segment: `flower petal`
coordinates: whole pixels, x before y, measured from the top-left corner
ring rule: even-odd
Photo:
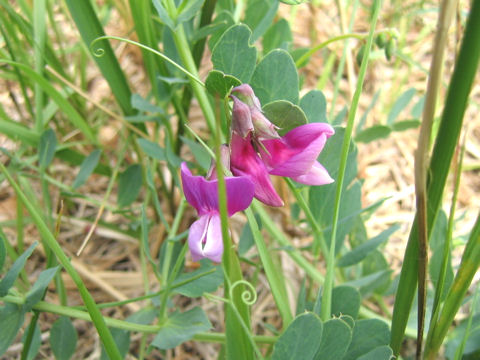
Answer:
[[[283,201],[276,192],[271,182],[267,169],[265,165],[253,148],[250,135],[244,139],[240,136],[234,133],[233,132],[231,143],[231,169],[233,174],[239,176],[246,176],[254,183],[254,194],[257,199],[271,206],[283,206]]]
[[[245,176],[239,176],[235,177],[225,177],[226,186],[227,204],[227,208],[228,216],[232,216],[235,212],[241,211],[247,208],[253,200],[255,188],[254,184],[249,177]]]
[[[221,222],[219,214],[213,214],[210,218],[209,224],[207,229],[206,240],[204,244],[203,251],[204,257],[208,258],[215,262],[220,263],[222,259],[223,249],[223,240],[221,226]]]
[[[208,181],[200,176],[193,176],[185,163],[181,163],[181,174],[184,193],[187,200],[197,211],[200,216],[212,212],[218,212],[218,180],[212,180]],[[228,216],[232,216],[236,212],[246,209],[250,204],[253,199],[254,193],[254,185],[248,176],[240,176],[238,177],[225,177],[227,201],[227,208]]]
[[[208,181],[204,178],[200,176],[193,176],[184,161],[181,165],[181,174],[183,189],[185,197],[189,204],[195,208],[200,216],[212,211],[218,211],[218,198],[217,181]]]
[[[212,213],[212,214],[203,215],[191,225],[188,238],[188,243],[192,258],[194,261],[198,261],[204,258],[208,258],[215,262],[221,262],[223,250],[223,241],[221,231],[221,226],[219,214]]]
[[[291,178],[295,181],[307,185],[324,185],[332,183],[334,181],[330,176],[325,168],[316,160],[310,170],[306,174]]]
[[[262,158],[267,164],[270,174],[281,176],[296,177],[307,174],[325,145],[327,138],[334,134],[334,130],[329,124],[319,123],[310,123],[295,128],[288,132],[282,139],[276,140],[264,140],[262,142],[266,150],[261,149]]]

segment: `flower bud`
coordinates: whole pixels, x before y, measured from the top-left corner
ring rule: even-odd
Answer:
[[[224,171],[224,175],[227,176],[232,176],[230,169],[230,148],[226,144],[222,144],[220,148],[220,156],[221,156],[220,160]],[[206,179],[209,180],[215,180],[217,179],[217,175],[216,164],[215,159],[212,159],[210,167],[206,175]]]
[[[260,110],[254,108],[251,113],[251,116],[255,134],[258,137],[262,139],[276,139],[281,138],[277,132],[278,127],[276,126],[266,118]]]
[[[233,98],[232,121],[232,130],[243,138],[245,138],[250,132],[254,130],[254,126],[252,122],[250,107],[235,96],[231,95],[232,100]]]
[[[259,100],[255,95],[253,90],[250,85],[246,84],[242,84],[242,85],[236,87],[232,89],[231,93],[244,103],[248,105],[251,109],[254,108],[258,108],[256,109],[261,110],[261,105]]]

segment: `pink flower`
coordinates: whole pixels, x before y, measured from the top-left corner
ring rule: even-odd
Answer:
[[[276,192],[270,179],[268,171],[264,163],[253,146],[251,133],[245,139],[233,132],[231,140],[231,156],[230,161],[232,173],[237,176],[246,176],[253,182],[254,186],[255,197],[264,203],[271,206],[283,206],[283,201]]]
[[[208,180],[200,176],[193,176],[185,163],[181,163],[181,174],[183,189],[187,202],[197,210],[199,219],[191,225],[188,238],[188,242],[193,261],[197,261],[203,258],[208,258],[215,262],[221,262],[223,251],[223,243],[218,201],[218,180]],[[253,198],[254,192],[254,184],[246,177],[225,177],[226,184],[227,206],[228,217],[237,212],[246,209],[250,204]]]
[[[327,139],[334,134],[334,130],[328,123],[311,123],[299,126],[291,130],[284,136],[280,139],[270,139],[261,141],[263,146],[259,147],[260,154],[270,174],[274,175],[290,177],[297,182],[309,185],[322,185],[331,183],[334,181],[330,176],[325,168],[316,160],[323,149]]]
[[[295,128],[279,139],[254,139],[250,133],[245,139],[233,132],[231,143],[231,170],[234,175],[248,176],[255,185],[255,197],[266,204],[272,206],[282,206],[283,202],[272,185],[269,174],[290,177],[297,182],[309,185],[323,185],[333,182],[326,169],[316,160],[325,145],[327,138],[334,134],[334,130],[329,124],[321,123],[310,123]]]

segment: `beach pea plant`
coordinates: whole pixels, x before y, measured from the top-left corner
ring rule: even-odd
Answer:
[[[471,213],[456,214],[461,176],[471,176],[462,165],[466,149],[460,134],[469,118],[466,111],[479,105],[472,91],[480,56],[480,0],[461,3],[457,18],[458,46],[450,48],[447,41],[458,1],[396,3],[380,1],[315,2],[263,0],[139,0],[98,2],[87,0],[0,1],[0,187],[0,248],[0,355],[6,358],[195,359],[420,359],[475,359],[480,355],[478,289],[474,278],[480,264],[480,220],[475,217],[469,226],[457,225]],[[382,223],[379,229],[368,225],[390,198],[388,193],[366,196],[366,171],[358,171],[369,150],[384,151],[386,141],[405,135],[417,139],[411,151],[415,207],[408,221]],[[390,245],[399,232],[405,234],[399,261],[394,261]],[[377,65],[395,74],[393,79],[374,81]],[[317,25],[325,22],[338,29],[320,36]],[[309,33],[309,46],[301,46],[299,24]],[[425,57],[417,58],[420,45],[428,48]],[[394,157],[384,162],[393,168]]]

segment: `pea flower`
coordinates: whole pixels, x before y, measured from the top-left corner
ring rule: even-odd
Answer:
[[[251,133],[245,138],[233,132],[230,145],[231,147],[230,167],[233,174],[237,176],[246,176],[254,183],[254,194],[257,199],[268,205],[279,207],[284,205],[282,200],[275,190],[272,183],[266,166],[254,148]]]
[[[331,183],[334,181],[330,176],[325,168],[316,160],[323,148],[328,138],[334,134],[334,130],[328,123],[309,123],[297,127],[289,131],[286,135],[279,139],[267,139],[261,141],[262,145],[259,149],[261,157],[267,168],[269,173],[273,175],[289,177],[300,183],[308,185],[323,185]]]
[[[223,251],[223,242],[218,200],[218,181],[215,177],[215,171],[209,171],[211,177],[207,179],[201,176],[194,176],[189,169],[184,161],[181,165],[181,176],[183,189],[187,202],[197,210],[199,219],[191,225],[188,238],[188,244],[193,260],[197,261],[203,258],[208,258],[215,262],[221,262]],[[250,204],[253,198],[254,192],[254,185],[249,178],[243,176],[235,177],[229,177],[225,177],[227,202],[227,212],[228,216],[232,216],[236,212],[246,209]]]

